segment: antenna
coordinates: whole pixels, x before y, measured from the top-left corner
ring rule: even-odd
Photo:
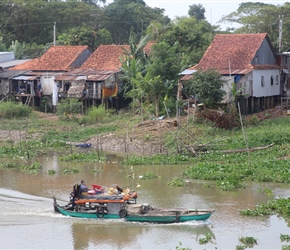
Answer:
[[[282,20],[284,16],[285,15],[279,15],[279,54],[283,53],[282,52],[282,28],[283,20]]]

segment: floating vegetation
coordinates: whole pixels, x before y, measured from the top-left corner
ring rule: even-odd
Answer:
[[[106,158],[104,155],[100,155],[94,152],[92,153],[74,153],[59,157],[61,161],[66,161],[85,162],[103,162],[107,159]]]
[[[257,245],[257,239],[253,238],[255,237],[248,236],[247,237],[243,237],[239,238],[239,241],[247,247],[251,247],[250,248],[254,246],[255,245]]]
[[[274,196],[274,194],[272,190],[267,188],[263,189],[258,189],[259,192],[265,194],[267,194],[269,198],[273,198]]]
[[[207,244],[208,242],[212,242],[212,238],[214,237],[211,233],[207,233],[206,232],[205,237],[201,238],[199,238],[199,244]]]
[[[225,179],[218,180],[216,184],[216,186],[218,189],[222,189],[224,191],[236,191],[242,188],[245,188],[244,183],[243,185],[242,181],[237,178],[223,178]]]
[[[253,216],[270,215],[274,214],[290,216],[290,198],[281,198],[277,199],[271,199],[265,203],[262,203],[258,204],[254,210],[246,209],[245,209],[241,211],[240,212],[241,215]]]
[[[26,152],[20,147],[19,146],[11,147],[7,147],[5,146],[0,148],[0,157],[3,158],[9,158],[20,157],[24,157],[26,156]]]
[[[184,179],[179,178],[175,177],[177,178],[173,178],[172,180],[167,182],[168,187],[169,186],[176,187],[183,187],[187,185],[186,181],[182,180]]]
[[[177,245],[175,249],[178,250],[192,250],[190,248],[186,248],[182,247],[182,243],[180,241],[178,247]]]
[[[52,169],[51,169],[46,172],[50,175],[52,175],[56,174],[56,171]]]
[[[91,172],[94,173],[102,172],[102,169],[92,169]]]
[[[139,176],[139,179],[150,179],[161,178],[159,176],[152,172],[147,172],[147,173],[141,176]]]
[[[72,168],[61,168],[60,173],[65,174],[76,174],[82,172],[78,169]]]
[[[21,165],[20,168],[21,170],[26,172],[30,174],[34,174],[38,173],[41,167],[41,164],[38,162],[36,162],[28,166],[24,165]]]
[[[19,164],[15,163],[2,163],[1,165],[0,163],[0,167],[5,168],[18,168],[21,166]]]
[[[244,245],[237,245],[236,248],[236,250],[242,250],[246,249],[246,246]]]
[[[285,235],[281,234],[280,237],[281,242],[285,241],[288,242],[290,241],[290,235],[283,234]]]

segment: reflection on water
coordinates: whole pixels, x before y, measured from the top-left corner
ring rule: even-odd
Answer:
[[[164,242],[170,242],[176,235],[188,237],[188,235],[198,243],[199,237],[205,237],[206,234],[211,234],[213,239],[216,239],[211,229],[203,222],[193,222],[183,223],[178,225],[174,224],[170,224],[166,225],[162,224],[157,224],[153,225],[148,223],[146,224],[127,222],[121,219],[116,222],[116,220],[104,221],[105,220],[93,221],[87,221],[77,222],[72,224],[72,231],[74,242],[74,249],[89,249],[89,245],[91,248],[114,249],[134,248],[139,244],[138,240],[147,235],[151,235],[150,241],[142,243],[141,248],[152,249],[152,243],[158,244],[164,244]]]
[[[289,228],[284,219],[276,216],[253,218],[239,215],[239,211],[246,208],[253,209],[258,203],[267,201],[268,197],[258,191],[267,188],[272,189],[276,196],[285,197],[289,196],[289,185],[265,183],[247,183],[246,188],[238,192],[225,192],[218,190],[203,187],[211,182],[195,180],[188,180],[188,186],[184,188],[177,188],[169,187],[166,183],[174,177],[180,177],[185,166],[123,166],[119,163],[123,159],[110,155],[106,163],[69,163],[59,161],[57,154],[41,157],[37,159],[43,166],[39,174],[31,175],[17,169],[0,169],[0,204],[2,211],[0,215],[1,236],[6,240],[0,242],[0,248],[46,249],[44,248],[63,249],[174,249],[182,242],[182,247],[193,249],[234,249],[239,243],[238,237],[251,236],[258,239],[259,248],[282,249],[280,234],[289,234]],[[60,203],[66,203],[74,183],[79,181],[84,178],[88,184],[97,184],[108,186],[115,184],[126,188],[135,189],[138,193],[138,203],[149,203],[153,206],[170,208],[177,207],[206,208],[214,208],[218,210],[206,222],[189,222],[170,225],[127,222],[123,220],[95,220],[71,218],[54,213],[52,203],[52,196],[56,196]],[[199,245],[199,239],[208,233],[213,234],[213,241],[205,245]],[[145,180],[138,178],[148,172],[152,172],[161,177],[151,180]],[[63,168],[71,168],[80,169],[78,174],[64,174],[59,171]],[[18,161],[22,164],[30,164],[33,160],[19,159],[12,162]],[[57,172],[54,176],[46,173],[53,168]]]

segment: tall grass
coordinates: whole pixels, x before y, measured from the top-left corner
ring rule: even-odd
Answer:
[[[25,106],[21,104],[17,104],[12,102],[1,102],[0,105],[0,117],[2,118],[6,118],[11,119],[21,117],[29,117],[32,112],[32,109],[29,107]]]
[[[104,106],[101,105],[97,107],[93,107],[89,108],[87,115],[87,118],[90,123],[98,122],[103,120],[104,119],[106,115],[106,111]]]

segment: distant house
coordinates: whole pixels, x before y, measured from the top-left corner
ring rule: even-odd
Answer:
[[[60,92],[62,96],[70,98],[77,98],[82,100],[85,107],[94,106],[101,103],[106,104],[107,108],[113,108],[117,109],[123,104],[119,104],[120,99],[118,95],[123,89],[123,83],[120,77],[121,72],[120,69],[122,65],[123,57],[125,61],[125,52],[130,49],[129,45],[100,45],[95,51],[83,64],[80,68],[63,74],[55,78],[60,84]],[[152,43],[148,43],[144,50],[145,53],[150,53]]]
[[[281,68],[277,63],[277,59],[272,45],[266,33],[259,34],[217,34],[198,64],[190,68],[183,72],[183,77],[180,79],[181,85],[187,83],[185,82],[193,77],[196,70],[216,69],[221,75],[225,83],[223,88],[226,92],[224,103],[229,104],[233,101],[232,90],[234,82],[236,86],[236,90],[241,90],[241,94],[237,97],[243,114],[258,112],[267,108],[271,108],[279,103],[279,98],[282,93],[280,81],[280,72]]]
[[[52,106],[56,106],[58,101],[58,87],[55,78],[62,73],[78,68],[83,64],[92,53],[88,47],[89,46],[52,46],[40,57],[10,68],[11,71],[27,71],[26,73],[17,76],[14,80],[18,80],[13,82],[11,92],[17,97],[22,99],[22,101],[28,104],[30,99],[35,99],[35,103],[39,103],[43,95],[49,97],[49,104]]]
[[[29,61],[29,59],[21,60],[15,60],[14,52],[0,52],[0,101],[6,98],[10,93],[11,95],[9,86],[12,85],[13,79],[14,78],[21,74],[23,74],[27,72],[28,71],[16,71],[12,72],[8,70],[10,68],[23,63]]]

